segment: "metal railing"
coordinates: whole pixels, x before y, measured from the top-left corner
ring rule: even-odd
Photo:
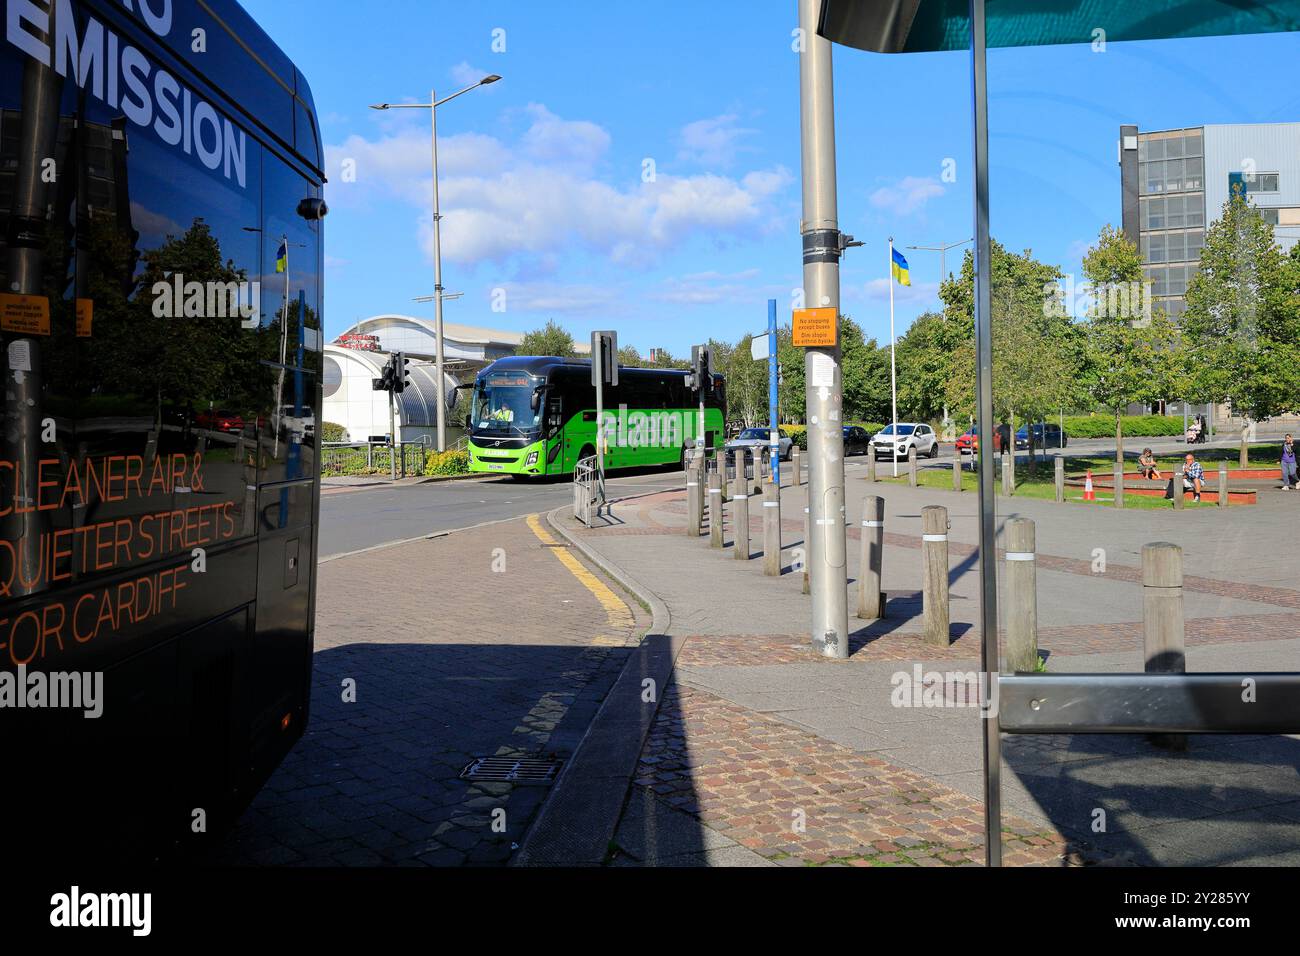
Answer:
[[[322,442],[320,452],[322,477],[389,475],[393,472],[394,452],[391,444],[372,442]],[[429,448],[428,436],[424,436],[418,442],[401,442],[398,446],[396,468],[399,477],[424,474]]]
[[[595,455],[580,459],[575,465],[574,474],[574,514],[576,519],[582,521],[587,527],[591,527],[593,512],[599,513],[599,472]]]

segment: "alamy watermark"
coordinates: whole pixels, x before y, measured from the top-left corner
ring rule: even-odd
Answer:
[[[1149,280],[1098,285],[1087,281],[1076,283],[1073,274],[1067,274],[1060,280],[1054,280],[1043,284],[1044,315],[1050,318],[1071,318],[1077,316],[1093,316],[1112,319],[1149,320],[1153,314],[1152,284]]]
[[[259,325],[260,281],[187,281],[180,272],[172,274],[169,279],[156,282],[151,289],[154,297],[152,312],[156,318],[240,318],[242,328],[254,328]]]
[[[684,430],[682,422],[683,415],[694,421],[694,411],[682,412],[667,411],[635,412],[629,413],[626,405],[620,405],[617,413],[610,411],[604,412],[603,428],[605,435],[606,447],[676,447],[682,444]]]
[[[891,706],[911,708],[963,708],[978,709],[983,717],[990,718],[997,715],[997,683],[989,680],[989,675],[981,671],[923,671],[922,664],[916,663],[911,672],[897,671],[891,677],[892,690],[890,698]]]
[[[0,709],[81,709],[85,719],[97,719],[103,714],[103,672],[60,672],[28,671],[26,665],[18,665],[16,672],[0,671]]]

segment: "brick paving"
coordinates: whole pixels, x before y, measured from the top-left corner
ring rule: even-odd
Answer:
[[[925,866],[983,865],[983,811],[978,801],[920,774],[830,743],[819,737],[697,689],[674,685],[668,690],[637,767],[633,786],[650,790],[666,803],[742,846],[782,865]],[[1004,861],[1009,865],[1063,865],[1067,862],[1091,862],[1086,846],[1068,844],[1059,834],[1008,815],[1003,820]]]
[[[458,779],[462,770],[478,755],[570,757],[649,618],[633,601],[616,610],[604,607],[521,520],[344,558],[320,566],[311,712],[307,732],[208,862],[241,865],[493,865],[507,862],[548,792],[545,786],[472,783]],[[355,681],[356,703],[343,701],[344,681]]]

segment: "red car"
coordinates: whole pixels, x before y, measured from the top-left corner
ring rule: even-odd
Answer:
[[[977,426],[972,425],[967,432],[956,438],[955,447],[958,454],[966,453],[973,454],[978,450],[979,439]],[[994,452],[1001,451],[1002,441],[1002,433],[998,430],[994,431]]]
[[[224,432],[231,434],[239,434],[243,432],[245,425],[243,418],[239,414],[224,410],[206,410],[198,413],[195,418],[196,425],[200,428]]]

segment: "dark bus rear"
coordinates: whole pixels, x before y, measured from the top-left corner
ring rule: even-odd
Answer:
[[[157,858],[215,835],[236,816],[303,732],[308,715],[319,489],[315,422],[320,415],[322,204],[322,153],[310,90],[294,66],[234,0],[122,2],[1,0],[7,10],[0,60],[0,317],[6,366],[0,453],[0,733],[7,761],[1,794],[10,859],[80,850]]]

